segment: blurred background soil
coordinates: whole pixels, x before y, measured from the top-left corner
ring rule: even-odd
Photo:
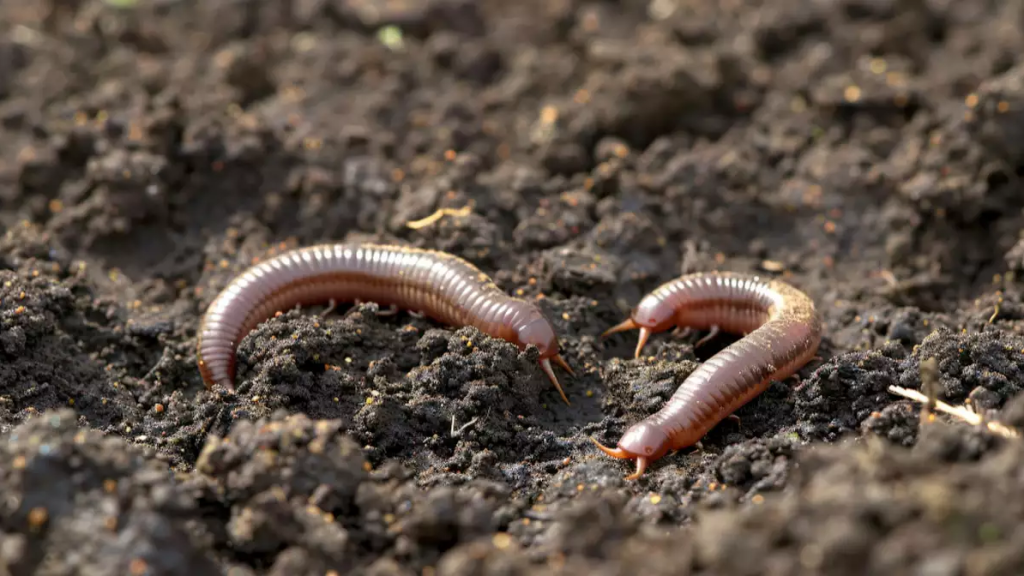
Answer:
[[[1024,306],[1019,275],[1024,272],[1024,4],[1015,1],[891,0],[266,0],[3,0],[0,14],[0,574],[464,575],[903,574],[938,576],[1024,573],[1024,444],[939,416],[921,425],[918,406],[888,392],[890,386],[921,388],[920,361],[938,360],[938,398],[1024,426]],[[194,361],[200,315],[218,291],[251,262],[288,247],[345,240],[395,242],[448,251],[474,262],[510,293],[537,300],[556,324],[575,377],[561,376],[572,405],[563,404],[531,355],[469,328],[443,326],[405,313],[383,317],[372,302],[320,316],[312,310],[289,311],[257,328],[239,347],[238,396],[204,388]],[[695,349],[702,334],[658,335],[634,361],[635,333],[599,340],[648,290],[682,273],[717,269],[781,276],[814,297],[827,323],[819,358],[724,421],[701,444],[661,459],[639,482],[624,481],[630,465],[598,454],[588,436],[613,444],[628,425],[655,411],[695,367],[734,338],[722,335]],[[418,228],[406,225],[444,207],[456,211]]]

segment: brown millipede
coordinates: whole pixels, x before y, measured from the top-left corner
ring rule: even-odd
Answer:
[[[571,374],[572,370],[561,356],[559,342],[553,326],[534,303],[505,295],[489,277],[469,262],[444,252],[399,246],[367,244],[325,244],[291,250],[254,265],[231,281],[212,302],[205,313],[199,330],[197,352],[199,369],[207,389],[219,383],[233,390],[236,347],[245,335],[277,311],[299,305],[311,305],[335,301],[367,300],[420,312],[436,320],[452,325],[471,325],[492,336],[509,341],[523,349],[532,344],[539,349],[541,367],[567,404],[567,399],[553,371],[552,360]]]
[[[637,469],[627,479],[639,478],[649,464],[668,453],[697,443],[716,424],[768,388],[771,382],[786,379],[814,357],[821,340],[822,322],[812,300],[804,293],[781,281],[738,273],[714,272],[686,275],[663,284],[643,298],[627,320],[607,330],[602,336],[636,328],[641,329],[635,353],[637,358],[651,334],[676,326],[703,329],[716,329],[746,336],[708,359],[684,381],[662,409],[629,428],[613,450],[590,438],[604,453],[619,459],[637,459]]]

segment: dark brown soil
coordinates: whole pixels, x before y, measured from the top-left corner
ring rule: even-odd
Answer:
[[[1024,573],[1024,444],[940,416],[921,426],[918,407],[888,392],[889,385],[920,388],[920,360],[938,359],[940,399],[996,412],[1011,425],[1024,426],[1024,186],[1024,4],[919,0],[766,1],[626,0],[137,0],[133,7],[97,0],[9,0],[0,4],[0,227],[0,574],[460,575],[905,574],[940,576]],[[310,310],[289,312],[257,328],[239,347],[238,395],[205,390],[195,363],[195,333],[206,304],[252,260],[284,247],[343,240],[388,241],[446,250],[478,264],[509,292],[536,299],[555,322],[576,377],[561,376],[572,404],[563,404],[530,355],[472,329],[444,326],[406,314],[378,315],[374,303],[343,308],[321,319]],[[647,290],[686,271],[754,271],[783,277],[815,298],[827,323],[819,358],[724,421],[696,448],[667,456],[636,483],[623,480],[630,466],[597,453],[588,436],[613,444],[627,426],[657,409],[685,377],[731,337],[694,349],[701,333],[653,337],[645,358],[632,360],[635,333],[598,340]],[[443,207],[472,209],[417,229],[406,225]]]

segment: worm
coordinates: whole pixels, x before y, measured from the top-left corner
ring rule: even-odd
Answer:
[[[606,447],[591,436],[591,441],[606,454],[617,459],[636,459],[636,470],[627,480],[639,479],[650,463],[670,452],[695,444],[719,422],[768,388],[772,381],[782,381],[815,357],[822,335],[822,321],[812,301],[806,294],[783,282],[740,273],[713,272],[686,275],[663,284],[644,297],[626,320],[604,332],[602,338],[614,333],[639,328],[639,340],[634,355],[638,358],[650,335],[675,326],[724,331],[745,336],[713,356],[691,373],[659,411],[632,426],[624,433],[615,449]]]
[[[533,344],[539,350],[540,366],[568,405],[568,400],[552,368],[553,361],[572,375],[573,371],[560,354],[560,346],[554,327],[535,303],[508,296],[485,274],[469,262],[447,253],[401,246],[368,244],[325,244],[291,250],[254,265],[232,280],[210,304],[202,320],[198,335],[197,356],[199,369],[208,390],[218,383],[234,391],[236,347],[246,334],[280,310],[300,305],[312,305],[335,301],[370,301],[420,312],[443,323],[461,326],[472,325],[488,335],[510,341],[521,349]]]

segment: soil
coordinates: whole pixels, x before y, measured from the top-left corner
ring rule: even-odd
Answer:
[[[938,414],[922,418],[920,406],[889,392],[890,385],[921,389],[921,360],[938,360],[937,398],[1024,427],[1024,189],[1024,9],[1020,3],[931,0],[760,1],[408,0],[202,1],[9,0],[0,5],[0,272],[0,564],[3,574],[543,575],[796,574],[979,575],[1024,573],[1024,443]],[[406,314],[384,315],[374,303],[288,311],[257,328],[240,344],[237,394],[204,387],[195,363],[196,327],[212,297],[251,262],[287,247],[345,240],[394,242],[448,251],[474,262],[508,292],[536,300],[556,325],[575,378],[559,373],[572,405],[563,404],[529,352],[479,333]],[[650,289],[682,273],[718,268],[782,277],[815,298],[827,326],[818,358],[723,421],[700,444],[661,459],[638,481],[624,480],[631,466],[598,453],[588,437],[612,444],[630,424],[655,411],[695,367],[737,337],[661,333],[633,360],[636,332],[598,339]],[[422,226],[407,225],[444,208],[456,210]]]

